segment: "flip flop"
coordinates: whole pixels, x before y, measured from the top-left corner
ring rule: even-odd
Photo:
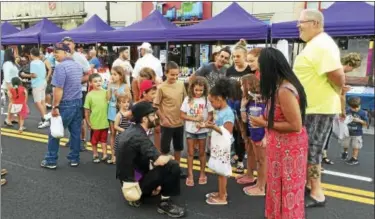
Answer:
[[[265,192],[260,191],[258,188],[254,187],[253,188],[243,189],[244,193],[249,196],[265,196]],[[256,193],[251,192],[251,190],[256,190],[254,189],[258,189],[259,192],[254,192]]]
[[[226,205],[229,203],[225,200],[226,201],[221,201],[216,198],[218,197],[209,197],[206,201],[207,204],[212,205]]]
[[[194,185],[194,180],[192,179],[186,178],[186,184],[185,182],[186,186],[191,187],[195,186]]]
[[[247,184],[255,183],[257,180],[257,178],[253,177],[255,178],[251,179],[247,176],[246,176],[244,177],[243,177],[237,180],[237,183],[242,185]]]
[[[200,177],[198,183],[199,185],[203,185],[207,184],[207,176],[203,177]]]
[[[218,196],[218,192],[211,192],[213,193],[208,193],[204,196],[207,198],[213,197],[217,197]],[[228,194],[226,194],[226,197],[228,197]]]

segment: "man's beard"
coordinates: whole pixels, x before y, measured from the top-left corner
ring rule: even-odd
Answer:
[[[151,129],[156,127],[160,125],[160,119],[155,119],[154,121],[150,121],[149,117],[148,119],[148,128]]]

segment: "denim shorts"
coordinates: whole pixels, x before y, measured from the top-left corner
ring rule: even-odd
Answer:
[[[208,135],[208,133],[192,133],[186,132],[186,138],[189,139],[189,138],[192,139],[197,139],[201,140],[202,139],[206,139]]]

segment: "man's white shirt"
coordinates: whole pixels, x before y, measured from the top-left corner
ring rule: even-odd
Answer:
[[[142,58],[138,59],[135,65],[135,67],[132,74],[133,78],[137,78],[139,75],[140,70],[145,67],[148,67],[154,70],[158,78],[162,78],[163,74],[162,65],[161,66],[161,61],[155,57],[151,54],[145,54]]]

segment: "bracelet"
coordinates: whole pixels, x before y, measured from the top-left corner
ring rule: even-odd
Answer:
[[[246,112],[246,108],[242,108],[241,106],[240,111],[241,112]]]

